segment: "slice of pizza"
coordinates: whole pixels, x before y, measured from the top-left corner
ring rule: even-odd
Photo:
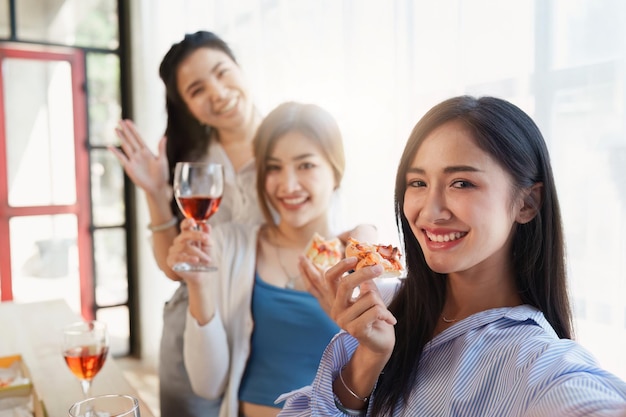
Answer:
[[[358,260],[355,270],[371,265],[380,264],[384,267],[384,271],[380,278],[400,277],[404,268],[400,261],[401,255],[399,249],[391,245],[370,244],[365,242],[360,242],[353,238],[349,238],[345,251],[346,257],[356,257]]]
[[[338,238],[327,240],[317,233],[315,233],[311,239],[305,251],[305,255],[319,268],[324,271],[333,266],[341,260],[343,256],[342,245]]]

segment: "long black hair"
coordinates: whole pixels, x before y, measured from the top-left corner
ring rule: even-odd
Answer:
[[[534,219],[527,223],[515,225],[511,256],[513,261],[517,290],[523,303],[534,306],[541,310],[560,338],[572,338],[571,312],[566,285],[565,252],[560,210],[548,151],[541,132],[529,116],[510,102],[492,97],[459,96],[445,101],[435,106],[422,117],[411,133],[398,166],[395,188],[395,208],[396,220],[406,256],[407,276],[389,309],[399,321],[395,326],[396,342],[393,353],[378,382],[373,407],[373,416],[392,412],[395,405],[408,399],[418,372],[419,361],[425,344],[431,339],[443,308],[446,292],[446,277],[431,270],[427,264],[422,250],[403,211],[407,172],[423,140],[436,128],[451,121],[461,121],[468,127],[479,147],[490,155],[511,175],[515,188],[522,189],[537,183],[543,183],[541,204]]]
[[[195,161],[203,158],[206,154],[213,132],[213,128],[199,122],[190,112],[179,93],[177,85],[177,71],[179,66],[187,57],[200,48],[208,48],[222,51],[237,63],[234,55],[227,43],[214,33],[207,31],[198,31],[192,34],[187,34],[182,41],[172,45],[160,64],[159,73],[161,78],[165,85],[166,97],[167,123],[165,133],[167,137],[166,153],[169,166],[169,181],[172,186],[174,168],[177,162],[184,161]],[[174,213],[179,213],[176,203],[172,199],[172,209]]]

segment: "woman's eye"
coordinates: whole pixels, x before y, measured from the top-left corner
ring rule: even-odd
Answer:
[[[191,91],[190,92],[190,97],[194,97],[201,93],[203,90],[202,88],[198,88]]]
[[[278,171],[280,170],[280,166],[276,165],[267,165],[266,169],[268,172],[273,171]]]
[[[300,169],[302,169],[306,170],[314,168],[316,166],[313,163],[309,162],[305,162],[300,165]]]
[[[424,181],[415,179],[413,180],[411,180],[407,181],[407,187],[417,188],[420,187],[425,187],[426,185],[426,183]]]
[[[457,188],[463,189],[464,188],[473,188],[474,186],[474,184],[468,181],[464,180],[457,180],[452,183],[452,187]]]

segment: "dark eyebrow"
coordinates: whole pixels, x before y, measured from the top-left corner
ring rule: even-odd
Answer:
[[[219,61],[212,67],[210,72],[212,73],[220,69],[218,68],[223,65],[225,61]]]
[[[483,172],[483,171],[475,167],[464,165],[457,166],[451,166],[444,168],[443,172],[446,173],[469,172]],[[421,168],[417,167],[409,167],[406,174],[412,173],[421,174],[425,174],[425,170]]]
[[[201,84],[201,82],[199,81],[194,81],[190,85],[189,84],[185,90],[186,95],[187,94],[192,90],[196,87],[194,86]]]

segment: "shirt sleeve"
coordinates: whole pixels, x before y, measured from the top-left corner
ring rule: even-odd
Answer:
[[[336,407],[333,389],[333,383],[342,367],[347,363],[353,354],[358,344],[357,340],[344,331],[335,335],[323,353],[318,370],[312,385],[308,386],[283,394],[275,402],[287,401],[278,417],[303,417],[307,416],[318,417],[341,417],[348,416]]]
[[[562,416],[574,417],[579,416],[608,417],[618,416],[626,417],[626,382],[600,367],[589,353],[581,347],[576,347],[553,363],[560,370],[536,386],[540,392],[526,414],[527,417]],[[554,349],[550,349],[543,355],[550,357],[551,350],[554,355]],[[546,375],[551,375],[548,367]]]
[[[210,322],[201,327],[188,311],[184,334],[183,352],[185,365],[193,391],[198,395],[210,399],[215,399],[222,395],[227,385],[229,376],[230,358],[227,337],[218,309]]]

